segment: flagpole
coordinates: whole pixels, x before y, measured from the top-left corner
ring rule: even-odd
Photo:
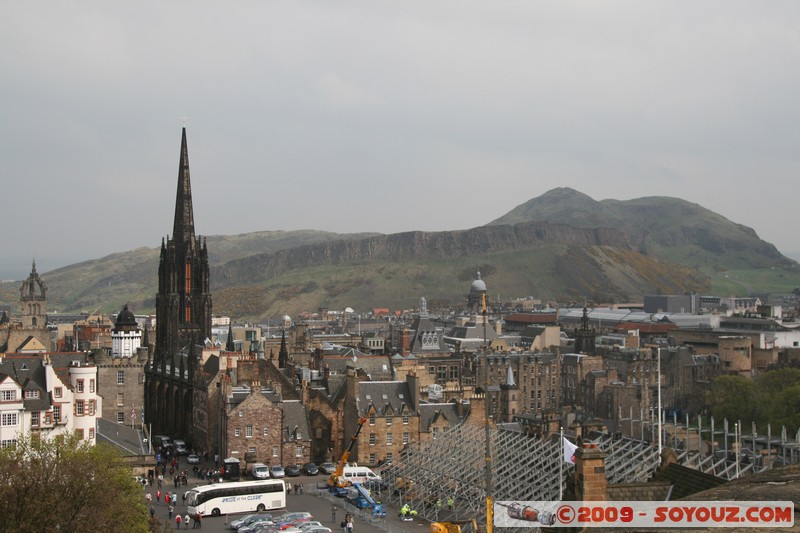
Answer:
[[[560,443],[561,451],[559,461],[559,501],[562,501],[563,497],[563,464],[565,455],[564,434],[563,425],[560,428]]]

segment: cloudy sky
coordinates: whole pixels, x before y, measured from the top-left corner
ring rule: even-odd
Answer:
[[[516,1],[181,1],[4,1],[0,3],[0,168],[3,226],[0,278],[24,277],[34,256],[41,271],[142,246],[155,247],[171,231],[182,120],[186,116],[197,232],[206,235],[309,228],[342,232],[464,229],[484,224],[557,186],[572,187],[598,200],[660,195],[682,197],[751,227],[785,253],[800,250],[795,232],[800,171],[800,2]]]

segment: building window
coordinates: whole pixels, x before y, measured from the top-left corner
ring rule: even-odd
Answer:
[[[409,444],[410,441],[409,436],[409,432],[404,432],[403,435],[403,443],[404,445]]]
[[[316,428],[315,431],[315,438],[317,439],[321,439],[322,437],[322,428]]]
[[[302,458],[304,454],[304,451],[303,446],[296,446],[295,449],[295,457],[300,458]]]
[[[269,427],[264,427],[263,430],[263,436],[268,436],[269,433],[268,428]]]
[[[376,443],[376,434],[374,433],[370,433],[369,438],[369,444],[370,446],[374,446]]]
[[[370,453],[368,459],[368,463],[371,464],[375,464],[376,460],[376,454],[374,453]]]
[[[118,411],[116,414],[116,419],[117,423],[122,424],[124,423],[124,412],[122,411]]]
[[[54,390],[54,397],[57,398],[61,398],[62,396],[62,387],[55,387]]]
[[[33,411],[31,414],[31,425],[37,428],[40,424],[40,412],[38,411]]]
[[[18,426],[18,413],[3,413],[1,418],[0,423],[3,427],[12,426]]]
[[[253,426],[251,425],[247,425],[245,428],[245,436],[248,438],[252,438],[253,436]]]
[[[76,383],[76,392],[79,393],[84,393],[84,381],[83,379],[79,379]]]
[[[95,436],[95,429],[93,428],[89,428],[89,438],[90,440],[94,440]]]
[[[25,391],[24,396],[27,399],[37,399],[40,397],[40,393],[38,389],[30,389]]]
[[[272,457],[278,457],[279,453],[279,449],[277,446],[273,446],[272,449]]]
[[[88,415],[93,416],[95,415],[96,404],[96,400],[90,400],[88,403]]]
[[[391,433],[387,433],[386,436],[386,445],[392,445],[393,443],[393,434]]]
[[[234,429],[234,436],[236,437],[240,437],[241,433],[239,426]]]
[[[452,380],[456,380],[458,379],[459,371],[459,367],[457,366],[450,366],[449,369],[449,379]]]
[[[116,402],[117,400],[117,406],[123,406],[124,404],[124,393],[120,392],[118,392]]]
[[[3,439],[0,443],[0,448],[7,448],[11,447],[12,448],[16,446],[16,439]]]
[[[393,460],[393,454],[392,452],[388,452],[386,455],[385,460],[387,463],[391,463]]]
[[[95,381],[94,379],[90,379],[89,384],[89,391],[90,393],[94,393],[95,391]]]
[[[2,401],[5,402],[11,402],[15,401],[16,397],[16,390],[3,390],[2,393]]]
[[[386,424],[387,426],[391,426],[393,422],[393,417],[391,416],[386,416]]]
[[[408,425],[409,423],[409,415],[405,414],[407,415],[403,415],[403,423],[404,425]]]
[[[83,416],[84,414],[84,401],[82,400],[76,400],[75,405],[75,412],[76,416]]]
[[[77,429],[75,429],[75,434],[79,439],[83,440],[84,438],[84,430],[81,428]]]
[[[118,370],[117,373],[117,384],[120,385],[124,385],[125,381],[125,371],[123,370]]]
[[[374,414],[370,414],[369,419],[369,425],[374,426],[376,422],[375,416]]]

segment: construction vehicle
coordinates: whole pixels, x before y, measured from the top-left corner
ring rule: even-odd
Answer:
[[[347,491],[345,487],[350,483],[343,477],[344,469],[361,430],[367,420],[367,417],[360,417],[358,425],[348,445],[338,463],[335,470],[330,476],[327,485],[330,492],[335,492],[339,495],[345,496]]]
[[[470,525],[471,527],[470,533],[478,533],[477,524],[475,518],[470,520],[451,521],[443,522],[432,522],[430,528],[430,533],[467,533],[468,529],[462,526]]]
[[[357,508],[361,509],[368,508],[372,509],[372,516],[381,517],[386,517],[386,512],[383,507],[382,503],[375,501],[368,490],[359,483],[353,483],[352,489],[347,497],[347,501],[354,505]]]

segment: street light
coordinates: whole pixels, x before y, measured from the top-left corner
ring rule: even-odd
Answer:
[[[662,411],[661,394],[661,349],[660,346],[657,350],[657,379],[658,387],[657,392],[658,414],[658,445],[659,461],[662,453],[662,419],[661,415]]]

